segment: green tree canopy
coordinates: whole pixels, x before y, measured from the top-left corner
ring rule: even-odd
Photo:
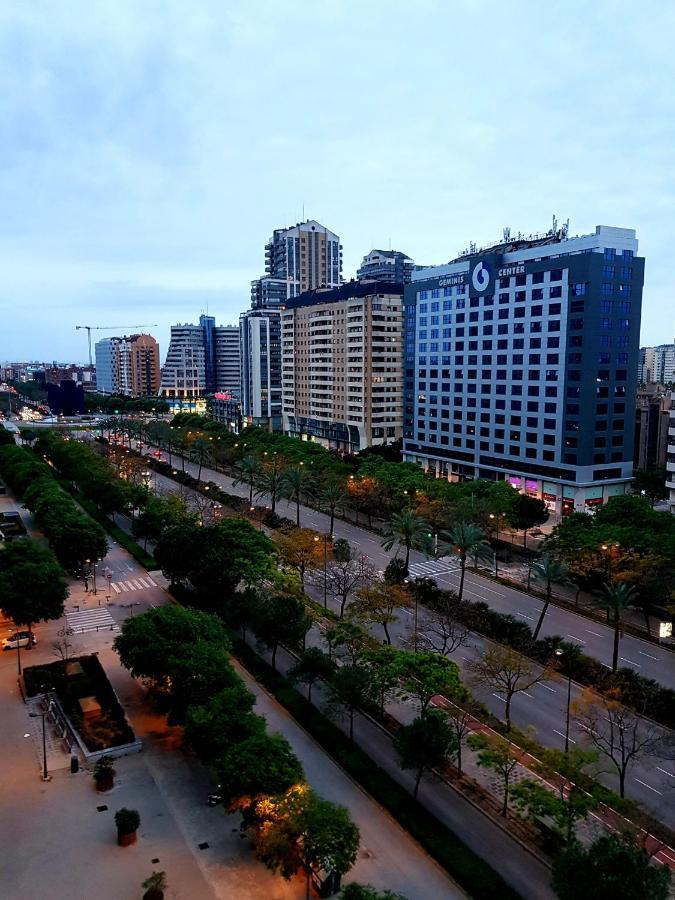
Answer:
[[[245,811],[251,808],[258,798],[262,796],[269,797],[283,794],[293,785],[302,781],[304,776],[302,765],[293,752],[287,740],[281,734],[271,734],[261,733],[252,735],[242,742],[230,745],[226,751],[215,763],[224,796],[228,798],[230,808]]]
[[[25,624],[30,629],[37,622],[61,618],[64,613],[64,605],[68,595],[68,589],[62,571],[51,550],[34,540],[26,539],[12,542],[0,549],[0,606],[5,614],[17,624]]]
[[[456,748],[455,732],[450,725],[445,714],[439,710],[428,710],[409,724],[402,726],[396,736],[395,744],[402,768],[416,770],[413,797],[417,797],[420,783],[424,772],[441,766],[450,755],[454,755]]]

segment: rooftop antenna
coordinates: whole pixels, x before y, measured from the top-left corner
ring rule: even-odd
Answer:
[[[555,235],[557,231],[558,227],[558,222],[557,218],[555,214],[553,214],[552,219],[552,233]]]
[[[305,219],[305,205],[303,201],[302,208],[302,220],[304,223]]]
[[[510,227],[508,226],[503,228],[503,239],[506,244],[510,241],[511,231]]]

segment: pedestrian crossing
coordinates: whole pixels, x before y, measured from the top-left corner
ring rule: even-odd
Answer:
[[[106,607],[95,607],[95,608],[77,611],[67,612],[66,617],[67,624],[72,633],[81,634],[94,631],[116,629],[117,625]]]
[[[434,577],[445,574],[451,573],[457,570],[459,564],[456,558],[443,558],[428,560],[418,563],[409,564],[409,575],[412,577]]]
[[[156,587],[158,585],[148,576],[141,578],[135,578],[117,582],[111,581],[110,586],[117,595],[133,591]]]

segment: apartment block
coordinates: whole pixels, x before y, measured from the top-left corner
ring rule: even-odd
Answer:
[[[348,282],[339,288],[309,292],[288,300],[281,314],[282,342],[282,399],[283,429],[285,433],[316,441],[331,449],[356,452],[372,445],[394,441],[402,436],[403,398],[403,286],[386,281]]]
[[[266,272],[267,276],[274,279],[281,279],[285,285],[287,298],[298,296],[304,292],[322,287],[330,288],[340,286],[342,279],[342,250],[339,237],[314,220],[309,220],[288,228],[276,229],[265,248]]]
[[[97,381],[97,391],[105,393],[134,397],[148,397],[157,396],[160,386],[160,369],[159,346],[155,338],[147,334],[137,334],[128,336],[103,338],[95,344]]]

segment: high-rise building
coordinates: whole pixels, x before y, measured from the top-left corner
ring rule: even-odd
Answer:
[[[528,239],[507,240],[478,252],[474,247],[447,264],[415,272],[405,291],[405,373],[404,460],[422,465],[428,472],[450,480],[481,478],[509,481],[516,489],[543,499],[556,514],[586,509],[627,491],[632,476],[636,374],[644,265],[633,229],[598,226],[593,234],[569,238],[566,228]]]
[[[357,279],[374,279],[380,281],[387,281],[399,284],[405,284],[410,283],[415,266],[414,261],[403,253],[399,251],[374,249],[362,259],[361,267],[357,270]]]
[[[669,498],[670,512],[675,515],[675,403],[670,409],[670,419],[668,445],[666,464],[667,474],[667,480],[666,485],[669,490]]]
[[[266,275],[274,279],[281,279],[286,284],[286,298],[294,297],[306,291],[322,287],[338,287],[342,280],[342,252],[339,237],[314,220],[309,220],[289,228],[275,230],[265,249],[266,265]]]
[[[241,394],[244,424],[261,426],[274,431],[280,430],[281,424],[281,308],[248,310],[240,316]]]
[[[284,279],[268,276],[264,276],[251,282],[251,309],[260,309],[277,308],[284,305],[288,296],[287,291],[287,283]]]
[[[284,432],[317,441],[328,448],[356,452],[369,446],[394,441],[402,436],[403,391],[403,285],[369,280],[362,282],[350,282],[338,288],[313,291],[288,300],[282,314],[282,404]]]
[[[634,455],[634,469],[663,468],[666,464],[670,411],[672,407],[672,395],[662,384],[648,383],[638,390],[636,398]]]
[[[644,347],[639,349],[638,368],[638,382],[646,384],[657,383],[668,385],[675,382],[675,342],[651,347]]]
[[[95,346],[97,373],[97,391],[105,393],[136,397],[146,397],[157,396],[160,385],[159,345],[152,335],[136,334],[128,336],[105,338],[97,342]]]
[[[220,392],[230,392],[234,396],[239,396],[239,329],[235,326],[216,326],[214,317],[201,314],[198,326],[190,324],[172,326],[170,343],[161,378],[160,394],[167,399],[190,401]]]

